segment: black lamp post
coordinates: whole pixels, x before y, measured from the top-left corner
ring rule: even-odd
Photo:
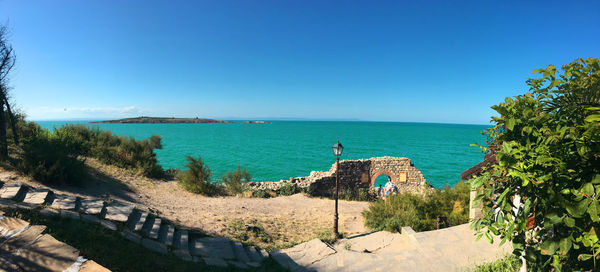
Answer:
[[[336,156],[336,174],[335,195],[335,205],[334,220],[333,233],[336,240],[339,236],[338,227],[338,193],[339,189],[338,185],[339,179],[339,156],[341,156],[343,150],[343,146],[338,140],[337,143],[332,146],[332,151],[333,149],[334,156]]]

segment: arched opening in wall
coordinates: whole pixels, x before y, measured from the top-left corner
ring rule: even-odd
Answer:
[[[377,188],[381,185],[383,187],[387,183],[389,178],[391,177],[386,174],[381,174],[377,176],[374,181],[373,184],[374,187]]]

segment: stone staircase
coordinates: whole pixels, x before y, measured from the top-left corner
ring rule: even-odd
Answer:
[[[207,237],[187,229],[181,228],[168,221],[147,211],[139,210],[132,205],[112,200],[106,200],[95,198],[82,198],[71,196],[54,194],[51,190],[32,188],[20,183],[6,183],[0,182],[0,207],[31,209],[39,209],[40,213],[49,216],[60,216],[95,223],[114,231],[119,231],[124,238],[133,242],[140,244],[150,250],[164,254],[171,254],[186,261],[203,262],[209,265],[222,267],[233,266],[239,269],[245,269],[251,267],[259,267],[262,261],[270,256],[264,249],[258,249],[252,246],[246,246],[223,237]]]

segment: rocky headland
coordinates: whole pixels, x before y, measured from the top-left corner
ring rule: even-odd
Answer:
[[[166,117],[168,118],[162,117],[145,117],[141,116],[143,117],[127,118],[115,120],[97,121],[91,123],[234,123],[231,121],[221,120],[198,118],[184,118]]]
[[[244,124],[269,124],[272,122],[262,121],[243,121]]]

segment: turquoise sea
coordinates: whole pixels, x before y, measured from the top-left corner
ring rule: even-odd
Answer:
[[[327,171],[335,161],[331,148],[337,139],[345,146],[341,159],[357,159],[381,156],[397,156],[410,158],[416,167],[422,171],[426,179],[435,187],[442,187],[445,183],[453,186],[460,178],[460,173],[482,160],[483,155],[479,148],[468,146],[473,143],[484,143],[485,139],[480,132],[489,126],[481,125],[383,122],[287,121],[274,121],[269,124],[242,124],[241,121],[231,124],[92,124],[86,121],[36,121],[44,128],[58,127],[66,123],[81,123],[98,126],[102,129],[124,136],[132,136],[138,139],[147,138],[154,134],[162,136],[163,149],[157,151],[158,159],[163,168],[184,168],[186,155],[201,156],[214,172],[214,178],[219,178],[225,172],[233,170],[239,165],[248,169],[255,181],[276,181],[298,176],[307,176],[313,170]]]

